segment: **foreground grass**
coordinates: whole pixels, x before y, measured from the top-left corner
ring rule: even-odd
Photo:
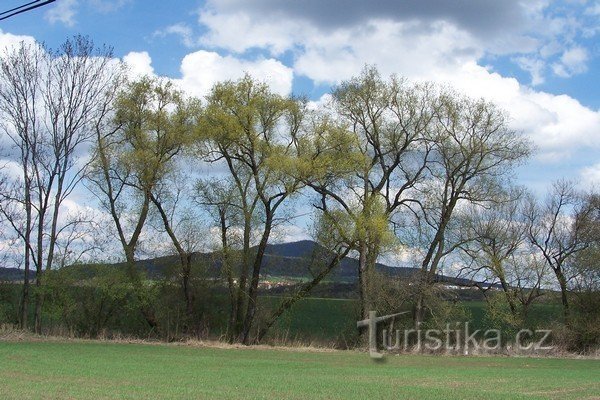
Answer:
[[[171,398],[267,399],[305,399],[309,398],[352,399],[404,398],[409,399],[465,399],[600,398],[600,361],[595,360],[422,356],[388,356],[384,363],[373,363],[366,354],[351,352],[300,352],[265,349],[202,348],[185,346],[71,342],[0,342],[0,399],[47,398],[62,398],[94,399]]]

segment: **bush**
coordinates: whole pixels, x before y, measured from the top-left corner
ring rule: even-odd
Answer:
[[[589,352],[597,350],[600,346],[600,292],[591,290],[573,294],[571,303],[572,305],[570,327],[572,340],[571,344],[573,350]]]
[[[101,334],[126,334],[141,335],[148,334],[149,330],[141,312],[141,307],[146,306],[154,301],[153,284],[140,287],[134,284],[124,270],[113,266],[94,265],[92,276],[82,276],[80,271],[74,268],[66,268],[47,272],[44,276],[44,283],[42,287],[45,295],[44,309],[46,320],[46,325],[53,327],[63,326],[73,335],[91,337],[95,337]]]
[[[18,315],[22,286],[21,284],[15,284],[5,283],[0,285],[0,325],[4,324],[13,325],[18,324]]]

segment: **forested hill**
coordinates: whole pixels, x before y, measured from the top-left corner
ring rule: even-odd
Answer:
[[[261,270],[261,276],[268,278],[310,278],[333,256],[316,242],[305,240],[294,242],[268,245]],[[149,279],[160,279],[164,277],[172,270],[177,268],[178,256],[165,256],[137,261],[138,268],[146,274]],[[353,258],[347,257],[329,274],[328,281],[353,283],[358,280],[357,269],[358,261]],[[220,262],[216,253],[194,253],[193,258],[194,264],[204,267],[208,277],[215,277],[220,275]],[[409,277],[419,271],[415,268],[392,267],[378,262],[375,269],[391,276],[404,277]],[[0,268],[0,281],[18,281],[23,279],[23,271],[15,268]],[[463,285],[469,285],[469,280],[438,276],[438,280]],[[78,265],[69,267],[81,269],[84,275],[93,275],[94,268],[89,265]],[[35,278],[35,271],[31,272],[31,278]],[[119,263],[114,267],[121,267],[125,264]]]

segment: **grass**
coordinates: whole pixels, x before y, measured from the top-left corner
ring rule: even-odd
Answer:
[[[272,329],[271,335],[278,337],[284,336],[288,339],[320,343],[335,342],[340,343],[351,342],[357,338],[356,323],[358,316],[359,305],[357,300],[349,299],[317,298],[306,298],[299,301],[287,312],[281,316]],[[559,304],[552,304],[540,303],[532,305],[528,320],[530,326],[547,326],[549,321],[560,320],[562,310]],[[500,328],[495,324],[486,320],[486,305],[484,301],[465,301],[460,303],[465,309],[472,329]],[[261,297],[262,305],[273,308],[282,300],[276,297]],[[399,323],[412,324],[409,317]]]
[[[358,304],[357,300],[314,298],[306,298],[299,301],[289,310],[280,317],[272,329],[271,335],[277,337],[284,337],[291,340],[298,340],[308,342],[313,341],[319,343],[354,341],[357,335],[356,326],[356,321],[358,313]],[[262,301],[274,309],[282,299],[274,297],[263,297]]]
[[[481,357],[421,356],[414,355],[388,356],[384,363],[375,363],[363,352],[306,352],[272,349],[207,348],[186,346],[77,342],[0,342],[0,397],[4,399],[38,398],[42,399],[67,398],[80,399],[187,398],[252,399],[300,399],[315,398],[338,399],[396,398],[415,399],[529,399],[600,398],[600,361],[587,359],[548,359]]]

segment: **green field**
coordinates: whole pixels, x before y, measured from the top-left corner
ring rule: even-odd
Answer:
[[[358,317],[359,304],[356,300],[348,299],[314,298],[306,298],[299,301],[287,312],[281,316],[271,331],[271,337],[282,337],[291,341],[310,342],[326,344],[334,343],[341,346],[345,343],[349,343],[357,339],[356,321]],[[486,304],[482,301],[466,301],[459,304],[466,310],[466,318],[472,329],[499,329],[500,327],[486,320]],[[528,321],[533,326],[539,326],[543,327],[552,321],[561,319],[561,305],[553,303],[541,303],[532,305]],[[271,308],[280,302],[280,298],[274,297],[262,297],[263,305]],[[398,321],[401,326],[412,327],[411,315],[408,315]]]
[[[600,360],[482,357],[420,356],[412,355],[388,356],[383,363],[372,362],[366,354],[346,351],[326,352],[305,352],[269,349],[227,349],[169,345],[152,345],[87,342],[0,342],[0,399],[96,399],[169,398],[178,399],[201,398],[236,399],[304,399],[315,398],[338,399],[531,399],[600,398]]]

